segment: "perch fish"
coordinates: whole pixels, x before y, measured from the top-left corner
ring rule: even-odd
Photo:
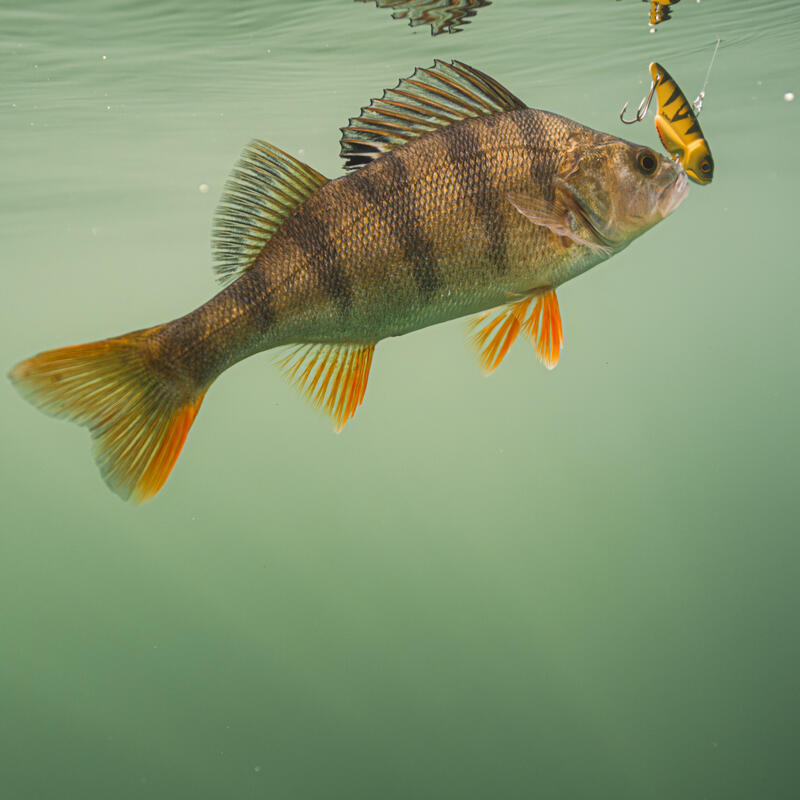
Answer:
[[[290,379],[342,429],[364,399],[374,349],[379,340],[475,313],[471,336],[485,371],[495,370],[519,333],[531,341],[539,358],[550,368],[560,359],[562,331],[556,288],[621,250],[673,211],[687,195],[688,182],[682,165],[652,150],[592,129],[553,113],[532,109],[489,76],[462,63],[437,61],[432,68],[421,68],[376,99],[342,129],[341,152],[347,174],[332,180],[264,141],[252,141],[233,172],[218,209],[213,235],[216,270],[225,288],[205,304],[179,319],[105,340],[43,352],[13,367],[9,377],[22,394],[42,411],[87,426],[94,440],[95,459],[108,486],[121,497],[140,502],[155,496],[171,472],[208,389],[221,373],[247,356],[282,346],[292,346],[280,363]]]

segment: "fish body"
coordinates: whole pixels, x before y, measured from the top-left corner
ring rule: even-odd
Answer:
[[[373,342],[502,304],[511,296],[525,294],[540,286],[557,286],[603,259],[587,246],[566,247],[544,227],[532,224],[509,202],[508,195],[531,192],[533,174],[541,176],[537,184],[552,199],[552,181],[569,138],[595,134],[582,126],[547,112],[526,109],[461,122],[417,140],[319,188],[265,245],[252,269],[261,289],[250,305],[255,320],[266,309],[261,298],[267,297],[272,322],[268,336],[271,346],[293,342]]]
[[[384,155],[352,173],[326,183],[298,208],[265,244],[252,267],[234,284],[196,312],[199,322],[225,308],[220,318],[227,328],[234,313],[239,312],[243,355],[291,343],[370,343],[507,303],[544,287],[553,289],[608,257],[608,249],[554,236],[548,227],[532,223],[509,199],[536,192],[553,202],[559,174],[568,172],[586,151],[616,148],[648,151],[546,111],[523,109],[470,119],[428,134]],[[226,341],[219,360],[240,359],[238,349]],[[624,237],[612,250],[617,253],[631,241]]]
[[[176,321],[113,339],[45,352],[16,366],[10,376],[21,391],[43,410],[87,425],[93,434],[97,461],[107,482],[120,496],[143,500],[155,494],[169,475],[208,386],[228,367],[251,354],[287,345],[295,347],[281,362],[288,376],[342,427],[363,400],[374,347],[379,340],[478,312],[472,336],[486,372],[495,369],[519,333],[531,339],[541,360],[554,367],[561,348],[561,320],[554,289],[620,250],[675,209],[686,195],[686,177],[680,165],[646,148],[591,129],[553,113],[529,108],[488,76],[461,63],[437,64],[432,70],[420,70],[366,108],[343,129],[342,154],[350,173],[331,181],[266,142],[252,142],[234,171],[219,210],[214,237],[219,274],[231,283],[206,304]]]

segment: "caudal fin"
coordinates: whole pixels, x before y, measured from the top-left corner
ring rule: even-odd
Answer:
[[[153,497],[161,488],[172,470],[203,399],[207,386],[199,391],[185,388],[187,383],[156,369],[151,343],[153,336],[162,326],[96,342],[43,352],[15,366],[8,375],[23,396],[46,413],[73,421],[89,428],[94,441],[94,455],[102,476],[111,489],[121,497],[139,503]]]

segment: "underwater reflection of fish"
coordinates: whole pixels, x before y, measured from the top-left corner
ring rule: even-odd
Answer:
[[[378,7],[383,8],[393,9],[392,19],[409,19],[409,26],[430,25],[432,36],[444,33],[455,33],[461,31],[463,25],[469,24],[470,18],[475,16],[479,8],[491,5],[491,0],[355,0],[359,2],[374,2]]]
[[[486,74],[459,62],[437,62],[432,69],[420,69],[367,107],[342,130],[341,154],[350,173],[332,181],[266,142],[254,141],[245,150],[222,199],[215,225],[217,272],[228,286],[203,306],[177,320],[102,341],[44,352],[15,366],[9,376],[21,393],[44,411],[88,426],[94,439],[96,460],[107,483],[120,497],[143,501],[157,493],[169,475],[209,385],[228,367],[255,353],[288,344],[295,347],[281,362],[289,377],[342,428],[363,400],[375,344],[382,339],[488,309],[474,324],[473,337],[485,370],[494,370],[520,332],[531,340],[540,359],[551,368],[558,361],[563,336],[555,288],[619,251],[674,210],[686,196],[688,183],[681,165],[652,151],[546,111],[531,109]]]

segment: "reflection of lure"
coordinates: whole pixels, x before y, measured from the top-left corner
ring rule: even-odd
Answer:
[[[709,184],[713,177],[714,165],[709,146],[703,134],[692,106],[674,80],[660,64],[653,62],[649,67],[652,80],[649,92],[639,105],[634,119],[626,120],[624,116],[628,103],[624,105],[620,114],[621,121],[628,125],[642,120],[646,115],[653,97],[657,95],[658,109],[655,119],[655,127],[665,149],[682,164],[688,176],[696,182],[702,184]],[[700,106],[704,93],[702,92],[695,102]]]
[[[650,0],[650,8],[649,25],[654,26],[669,19],[672,12],[671,6],[676,4],[680,0]],[[646,2],[649,0],[643,0]]]
[[[674,80],[660,64],[653,62],[649,67],[658,102],[658,109],[655,119],[655,126],[660,139],[666,150],[681,162],[688,176],[699,184],[709,184],[713,178],[714,164],[708,144],[704,136],[692,106]]]

